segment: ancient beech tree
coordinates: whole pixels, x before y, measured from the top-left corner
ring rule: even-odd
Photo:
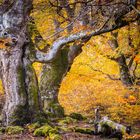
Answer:
[[[6,98],[5,105],[3,111],[3,121],[5,125],[7,125],[11,123],[19,123],[20,121],[15,119],[17,119],[17,111],[22,110],[20,114],[20,116],[22,112],[27,112],[21,117],[26,116],[32,116],[31,114],[27,114],[32,110],[33,113],[33,110],[38,111],[39,109],[38,87],[34,72],[32,68],[30,60],[28,58],[28,51],[30,47],[30,39],[28,36],[27,26],[27,22],[29,17],[30,11],[32,8],[32,0],[21,0],[11,1],[5,0],[1,6],[0,11],[0,28],[1,26],[0,33],[1,40],[0,61],[0,66],[3,84]]]
[[[74,57],[78,55],[77,49],[72,49],[75,45],[70,47],[69,52],[66,51],[64,58],[59,60],[64,60],[63,64],[67,66],[62,69],[60,69],[58,60],[62,56],[64,49],[69,43],[74,42],[78,40],[82,43],[82,42],[87,41],[93,36],[108,32],[124,26],[130,24],[128,23],[134,21],[139,18],[138,13],[136,10],[136,0],[132,0],[128,1],[126,0],[122,0],[107,2],[103,1],[99,2],[91,1],[77,1],[74,3],[70,3],[66,0],[60,1],[59,8],[63,9],[64,7],[67,12],[67,14],[72,20],[74,12],[71,8],[73,6],[68,6],[69,4],[75,6],[81,2],[81,10],[83,6],[84,7],[94,9],[87,14],[83,18],[82,24],[86,24],[90,23],[93,27],[89,29],[83,30],[77,33],[71,33],[72,27],[71,25],[68,30],[70,35],[65,37],[60,37],[53,42],[50,48],[50,51],[46,53],[39,50],[34,51],[33,43],[30,38],[30,31],[27,24],[31,21],[29,16],[32,8],[32,0],[4,0],[0,8],[0,70],[2,77],[1,77],[3,84],[6,98],[5,105],[3,111],[3,121],[4,125],[8,125],[14,123],[21,124],[22,121],[25,123],[35,120],[41,110],[40,101],[40,93],[38,89],[38,83],[34,71],[32,67],[32,63],[36,61],[41,62],[49,63],[50,70],[55,69],[55,75],[59,74],[58,80],[60,83],[63,76],[67,71],[67,67],[68,56],[72,56],[68,53],[73,50]],[[129,15],[133,10],[133,17],[128,19]],[[85,23],[89,17],[90,21],[87,23]],[[87,11],[86,8],[82,10]],[[25,122],[22,120],[26,120],[28,122]],[[54,90],[51,87],[50,90]],[[81,43],[79,48],[82,46]],[[52,74],[51,72],[47,74]],[[47,75],[48,79],[50,77]],[[54,80],[53,78],[49,80]],[[96,15],[100,15],[99,17]],[[54,86],[53,84],[50,86]]]

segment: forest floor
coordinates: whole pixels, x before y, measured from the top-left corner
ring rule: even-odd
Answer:
[[[70,131],[68,132],[69,131],[61,133],[60,133],[62,137],[63,140],[118,140],[114,138],[115,139],[102,138],[99,136],[88,134],[79,133],[79,132]],[[51,139],[47,139],[43,137],[37,137],[33,136],[33,134],[28,132],[27,130],[25,133],[17,135],[8,135],[6,134],[0,135],[0,140],[49,140]],[[67,124],[62,125],[61,127],[64,127],[68,129],[69,128],[74,128],[76,127],[90,129],[94,129],[93,126],[93,124],[90,124],[84,121],[77,121],[79,122],[74,122]],[[127,140],[140,140],[140,136],[139,134],[139,137],[134,137],[133,139],[133,137],[137,132],[137,134],[139,133],[140,134],[140,124],[139,124],[137,125],[136,125],[133,131],[130,139],[124,139]],[[53,124],[56,126],[59,124]]]
[[[72,133],[67,133],[62,135],[63,139],[64,140],[109,140],[106,138],[100,138],[100,136],[96,136],[87,134],[82,134],[74,132]],[[34,137],[30,134],[26,134],[22,135],[0,135],[0,140],[44,140],[47,138],[41,137]],[[111,140],[116,140],[114,139],[108,139]]]
[[[84,134],[77,132],[66,132],[61,134],[63,140],[107,140],[109,139],[101,138],[99,137],[101,136],[97,136],[88,134]],[[50,140],[43,137],[34,137],[32,133],[28,133],[27,131],[27,133],[16,135],[8,135],[6,134],[0,135],[0,140]],[[63,127],[70,128],[74,127],[87,128],[92,128],[93,126],[92,124],[88,124],[82,121],[78,121],[80,122],[68,124],[63,126]],[[116,139],[112,139],[110,140],[114,140]]]

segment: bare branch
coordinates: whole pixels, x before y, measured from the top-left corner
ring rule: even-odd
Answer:
[[[105,73],[101,70],[93,68],[90,64],[82,63],[78,63],[81,65],[85,65],[89,67],[91,68],[89,69],[92,69],[94,71],[99,72],[104,75],[106,75],[109,79],[114,80],[122,80],[120,78],[116,78],[109,74]]]
[[[130,5],[130,7],[132,7],[139,15],[140,13],[140,12],[134,5]]]

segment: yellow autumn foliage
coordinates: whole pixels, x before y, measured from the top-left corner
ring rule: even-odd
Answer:
[[[139,52],[140,42],[140,36],[139,27],[136,23],[132,23],[128,28],[128,26],[118,30],[119,33],[118,38],[119,48],[113,51],[109,45],[108,39],[109,40],[112,38],[110,33],[95,37],[88,42],[83,48],[83,51],[75,60],[70,71],[64,79],[61,85],[59,93],[59,101],[64,108],[66,113],[69,114],[73,112],[77,112],[88,115],[91,114],[93,115],[94,110],[93,110],[96,106],[100,106],[104,108],[104,112],[103,113],[108,115],[114,120],[121,121],[125,120],[130,123],[133,123],[140,120],[140,112],[139,114],[140,106],[140,88],[136,87],[131,87],[131,89],[126,88],[119,79],[119,68],[118,64],[114,61],[113,61],[108,58],[117,58],[121,53],[132,56],[135,55],[135,49]],[[32,15],[39,31],[45,40],[46,38],[51,45],[54,38],[53,34],[55,34],[54,20],[55,18],[62,22],[62,19],[56,14],[54,14],[51,8],[47,8],[48,4],[48,0],[34,0],[34,9]],[[136,76],[140,77],[139,53],[135,56],[134,63],[138,63],[137,69],[135,71]],[[74,26],[72,33],[78,32],[82,30],[91,29],[88,27],[84,27],[77,23],[77,26]],[[36,63],[33,66],[35,67],[38,77],[41,69],[41,64]],[[129,35],[133,45],[133,47],[129,45],[128,39],[128,35]],[[60,33],[60,36],[67,36],[66,30]],[[65,22],[60,26],[64,28],[67,27],[68,23]],[[66,18],[65,11],[63,11]],[[51,35],[53,37],[48,39]]]
[[[113,52],[109,45],[107,41],[110,37],[109,33],[104,35],[105,36],[100,36],[94,37],[94,39],[88,42],[83,48],[83,52],[76,58],[68,75],[64,78],[60,88],[59,95],[59,100],[61,104],[64,108],[66,113],[69,114],[73,112],[76,112],[88,115],[90,114],[93,115],[95,106],[101,106],[104,110],[102,115],[108,115],[112,119],[119,122],[123,122],[124,121],[131,124],[137,122],[135,121],[140,121],[140,112],[139,114],[140,106],[140,87],[131,87],[131,89],[125,87],[119,79],[119,68],[118,64],[114,61],[109,59],[107,56],[111,56],[115,57],[118,52]],[[127,28],[124,28],[122,32],[122,29],[119,34],[119,50],[126,54],[129,48],[128,43],[126,41],[128,37]],[[126,33],[126,37],[124,34],[124,38],[121,37],[123,33]],[[137,42],[137,48],[138,46],[138,40]],[[123,45],[122,42],[126,42]],[[124,48],[121,46],[124,45]]]

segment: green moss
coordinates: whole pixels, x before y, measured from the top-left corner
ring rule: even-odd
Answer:
[[[49,133],[49,138],[52,140],[62,140],[62,136],[58,134],[53,133]]]
[[[126,133],[126,127],[123,127],[120,129],[123,135],[124,134]]]
[[[9,126],[7,127],[6,127],[5,131],[8,135],[15,134],[22,134],[24,130],[22,127],[18,126]]]
[[[26,96],[25,91],[25,86],[24,81],[23,68],[22,66],[19,66],[17,71],[19,84],[19,90],[20,96],[26,98],[26,97],[25,94]]]
[[[38,95],[38,91],[37,80],[35,72],[31,63],[29,61],[27,67],[26,65],[26,70],[28,74],[29,75],[27,75],[30,80],[28,87],[30,87],[28,89],[29,95],[28,99],[29,97],[29,103],[32,108],[33,106],[33,109],[36,109],[36,112],[39,108],[39,104]]]
[[[50,112],[54,114],[53,117],[64,117],[64,112],[63,108],[59,105],[57,104],[59,104],[57,96],[61,81],[62,81],[62,78],[66,71],[68,66],[67,55],[68,57],[68,49],[63,49],[57,56],[57,57],[52,63],[46,64],[43,67],[42,75],[41,77],[40,84],[40,88],[41,96],[44,97],[45,97],[43,101],[44,105],[44,110],[48,109],[48,112]],[[53,94],[48,94],[51,93]]]
[[[90,135],[94,134],[94,130],[89,128],[87,128],[75,127],[75,132],[77,132],[85,134],[92,134]]]
[[[36,114],[36,112],[37,114],[39,109],[38,92],[38,87],[36,86],[37,84],[36,77],[31,64],[30,61],[29,62],[26,66],[25,69],[27,73],[25,74],[27,74],[27,78],[31,79],[28,81],[30,81],[28,87],[28,89],[25,89],[25,78],[23,73],[24,73],[23,67],[21,66],[19,66],[17,72],[19,84],[19,94],[21,97],[21,99],[26,100],[28,103],[28,107],[27,105],[22,105],[24,106],[21,105],[16,108],[18,109],[16,109],[14,114],[11,119],[15,120],[14,121],[14,125],[22,125],[27,122],[28,123],[31,121],[29,120],[33,120]],[[27,90],[29,94],[28,95],[28,102],[27,100],[27,95],[25,90]]]
[[[58,134],[58,130],[56,129],[51,127],[51,126],[47,124],[35,130],[33,134],[35,135],[33,136],[49,136],[51,134]]]
[[[69,117],[65,117],[64,119],[60,120],[59,120],[58,124],[61,125],[63,125],[77,122],[77,120]]]
[[[53,128],[52,127],[48,125],[44,125],[46,126],[43,126],[35,130],[33,134],[36,136],[48,136],[49,134],[49,130]]]
[[[68,64],[68,58],[67,60],[68,54],[67,56],[68,52],[68,49],[66,48],[64,49],[60,52],[55,60],[50,65],[51,68],[46,69],[49,71],[46,71],[45,76],[47,76],[47,81],[46,85],[47,83],[48,89],[49,87],[51,91],[53,87],[60,87],[60,83],[62,79],[63,74],[66,72]]]
[[[39,122],[35,122],[37,123],[34,123],[27,125],[27,128],[29,132],[34,132],[35,130],[36,129],[40,127],[41,126]]]
[[[37,114],[40,114],[39,103],[38,89],[38,85],[36,75],[32,65],[30,61],[28,60],[26,64],[25,71],[26,69],[26,76],[29,80],[27,89],[28,95],[28,107],[29,113],[28,113],[30,117],[31,121],[32,122],[38,121],[34,119],[40,115]]]
[[[49,130],[49,134],[58,134],[58,129],[57,128],[53,128]]]
[[[75,113],[71,113],[69,116],[74,119],[79,120],[84,120],[86,118],[81,115],[82,114]]]

